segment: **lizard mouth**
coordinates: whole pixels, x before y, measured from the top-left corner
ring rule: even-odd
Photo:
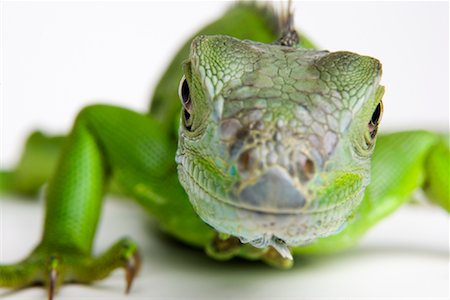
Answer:
[[[229,188],[219,192],[217,187],[213,188],[207,181],[202,180],[196,175],[204,172],[197,169],[202,165],[193,163],[190,165],[197,165],[192,171],[181,162],[178,167],[179,173],[189,177],[186,182],[192,182],[191,187],[202,192],[205,202],[213,202],[225,204],[237,210],[243,210],[254,213],[272,215],[322,214],[340,208],[364,191],[370,180],[369,178],[364,180],[362,174],[363,170],[357,169],[344,172],[336,172],[328,174],[319,172],[316,179],[311,188],[301,187],[298,178],[292,177],[282,166],[273,166],[255,179],[235,182],[231,184]]]

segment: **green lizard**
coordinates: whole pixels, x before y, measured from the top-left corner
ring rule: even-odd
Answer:
[[[21,163],[15,171],[2,173],[1,189],[32,194],[50,177],[47,193],[46,218],[43,239],[26,260],[14,265],[0,267],[0,286],[19,287],[38,282],[48,285],[50,299],[58,286],[67,281],[87,283],[104,278],[117,267],[125,267],[128,291],[138,267],[137,245],[131,240],[121,240],[100,256],[92,257],[92,246],[102,198],[108,182],[112,181],[113,189],[135,199],[159,221],[163,230],[189,244],[204,249],[212,257],[225,260],[235,256],[264,261],[277,267],[291,267],[291,253],[301,255],[333,252],[352,246],[363,233],[406,201],[414,190],[422,186],[432,200],[449,211],[448,178],[449,143],[441,136],[426,131],[404,132],[377,137],[377,127],[381,117],[383,88],[380,84],[381,66],[377,60],[347,52],[334,53],[303,49],[312,46],[305,38],[297,46],[295,33],[286,21],[281,40],[275,14],[269,10],[241,4],[230,9],[223,17],[200,32],[201,36],[189,41],[177,55],[156,89],[149,115],[143,115],[121,108],[101,105],[91,106],[81,111],[65,144],[55,174],[50,176],[49,160],[58,150],[63,138],[48,138],[37,133],[31,137]],[[269,44],[241,40],[249,39]],[[375,139],[379,139],[374,154]]]

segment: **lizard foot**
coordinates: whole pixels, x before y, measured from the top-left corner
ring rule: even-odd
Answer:
[[[133,281],[139,270],[141,264],[137,246],[134,242],[129,239],[121,239],[101,255],[94,257],[61,247],[56,250],[52,247],[42,244],[33,251],[28,258],[18,263],[10,265],[0,265],[0,287],[19,288],[25,287],[31,285],[40,284],[47,287],[48,295],[48,299],[52,300],[59,287],[64,283],[70,282],[87,284],[99,280],[106,278],[111,272],[118,268],[125,269],[126,293],[130,291]]]

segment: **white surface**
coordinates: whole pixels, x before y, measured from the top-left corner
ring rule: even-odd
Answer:
[[[186,37],[203,24],[219,15],[227,4],[223,2],[153,2],[149,3],[103,2],[46,2],[4,2],[2,6],[1,117],[1,166],[13,165],[27,132],[37,127],[54,132],[68,131],[78,110],[86,104],[101,101],[144,110],[158,77],[177,47]],[[213,262],[200,253],[165,241],[150,231],[134,206],[113,202],[106,205],[105,218],[98,236],[97,250],[104,249],[120,236],[128,233],[141,243],[146,264],[130,296],[122,296],[123,280],[121,272],[94,287],[67,286],[62,289],[58,299],[241,299],[404,298],[449,298],[448,217],[439,210],[431,208],[408,207],[375,228],[356,249],[342,254],[313,261],[299,262],[292,271],[276,271],[259,264]],[[410,2],[307,2],[297,4],[297,24],[322,47],[332,50],[350,50],[380,58],[384,68],[383,82],[386,87],[383,129],[423,128],[448,129],[449,36],[448,23],[448,3]],[[24,257],[39,238],[41,212],[40,205],[1,199],[0,262],[8,262]],[[37,287],[10,294],[1,289],[0,296],[9,299],[44,299],[44,292]]]
[[[127,202],[113,200],[106,203],[96,245],[98,251],[104,250],[120,237],[128,234],[139,243],[143,254],[144,266],[130,295],[123,296],[124,280],[122,271],[115,272],[112,277],[91,287],[69,285],[62,288],[57,299],[228,299],[402,299],[449,299],[449,248],[448,214],[435,207],[425,206],[407,206],[369,232],[357,247],[344,253],[308,260],[297,260],[294,269],[287,271],[276,270],[262,264],[239,261],[222,263],[211,260],[200,251],[187,248],[158,234],[137,206]],[[3,199],[2,203],[1,222],[3,229],[1,235],[2,263],[15,261],[24,257],[38,240],[42,218],[42,206],[37,203],[24,202],[17,199]],[[0,297],[10,300],[17,299],[43,299],[46,291],[37,287],[23,290],[13,293],[0,289]]]

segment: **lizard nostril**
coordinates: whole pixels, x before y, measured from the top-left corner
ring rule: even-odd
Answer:
[[[309,180],[312,178],[315,170],[315,166],[313,161],[311,159],[307,159],[304,164],[303,167],[303,173],[306,179]]]
[[[307,158],[303,156],[301,156],[299,160],[296,164],[296,169],[298,173],[297,173],[300,179],[303,183],[305,183],[312,179],[316,170],[315,169],[315,163],[309,158]]]
[[[250,157],[251,155],[250,150],[246,150],[239,156],[238,163],[238,169],[240,173],[245,172],[247,172],[249,169],[251,157]]]

